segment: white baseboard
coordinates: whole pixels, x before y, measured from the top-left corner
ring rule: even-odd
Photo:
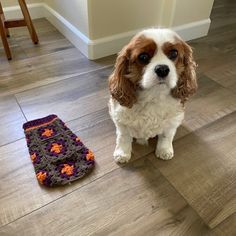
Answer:
[[[123,46],[138,32],[142,30],[142,29],[127,32],[115,35],[94,40],[91,40],[57,12],[44,3],[38,3],[34,4],[30,4],[28,5],[31,16],[33,19],[45,17],[69,40],[89,59],[93,60],[110,55],[114,54],[120,51]],[[202,37],[207,35],[210,26],[211,20],[209,19],[199,21],[179,26],[173,28],[182,38],[186,40],[190,40]],[[21,17],[21,12],[19,6],[9,7],[3,9],[6,15],[6,18],[12,18]]]
[[[207,35],[210,27],[211,22],[210,18],[194,22],[188,24],[180,25],[182,26],[173,27],[173,30],[177,32],[183,39],[187,41],[202,37]]]
[[[48,21],[52,24],[73,44],[87,57],[90,59],[97,59],[92,57],[91,57],[89,52],[90,48],[91,40],[81,32],[73,25],[67,20],[63,17],[61,15],[46,4],[43,4],[45,9],[45,16]]]

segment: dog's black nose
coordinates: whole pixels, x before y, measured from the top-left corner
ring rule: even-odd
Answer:
[[[166,65],[157,65],[154,70],[155,72],[158,76],[158,77],[162,78],[166,77],[169,73],[169,71],[170,71],[168,66]]]

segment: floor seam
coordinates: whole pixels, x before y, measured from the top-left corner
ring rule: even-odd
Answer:
[[[21,111],[23,116],[24,116],[26,123],[28,120],[19,102],[15,94],[14,93],[14,98]]]
[[[40,88],[50,85],[54,85],[52,84],[58,83],[62,81],[69,80],[67,79],[72,79],[78,76],[84,75],[90,73],[98,71],[105,69],[106,69],[113,66],[113,64],[111,65],[105,66],[100,68],[94,69],[96,70],[91,70],[84,72],[82,72],[76,75],[73,75],[70,77],[63,79],[53,82],[43,85],[35,87],[34,87],[20,91],[21,92],[13,92],[13,93],[16,98],[18,94],[19,95],[22,93],[27,92],[31,90]],[[6,96],[8,95],[3,95]],[[11,95],[10,93],[9,95]]]
[[[19,138],[13,141],[6,143],[2,145],[0,145],[0,149],[1,148],[8,145],[12,144],[23,139],[24,139],[24,137],[20,137],[22,138]]]

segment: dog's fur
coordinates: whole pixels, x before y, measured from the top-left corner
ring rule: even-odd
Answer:
[[[195,72],[196,64],[193,59],[191,47],[186,43],[173,31],[166,29],[149,29],[138,34],[122,49],[117,58],[114,71],[109,79],[109,86],[111,97],[109,104],[109,110],[111,117],[115,124],[117,137],[114,155],[115,160],[120,163],[128,162],[131,157],[132,139],[136,138],[138,142],[143,144],[151,137],[159,136],[156,152],[156,156],[164,160],[171,159],[173,155],[172,141],[177,129],[182,122],[184,115],[184,105],[190,95],[194,94],[197,89],[196,73]],[[164,78],[159,77],[155,72],[156,65],[166,65],[169,69],[168,75]],[[148,56],[149,60],[144,63],[140,58],[143,53]],[[177,52],[177,56],[171,56]]]

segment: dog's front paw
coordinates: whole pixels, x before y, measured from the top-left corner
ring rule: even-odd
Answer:
[[[114,159],[117,163],[127,163],[131,158],[131,153],[128,153],[130,154],[124,152],[124,151],[120,149],[116,149],[113,155]]]
[[[156,154],[157,157],[163,160],[168,160],[172,159],[174,155],[173,148],[165,148],[160,149],[157,149],[155,154]]]

